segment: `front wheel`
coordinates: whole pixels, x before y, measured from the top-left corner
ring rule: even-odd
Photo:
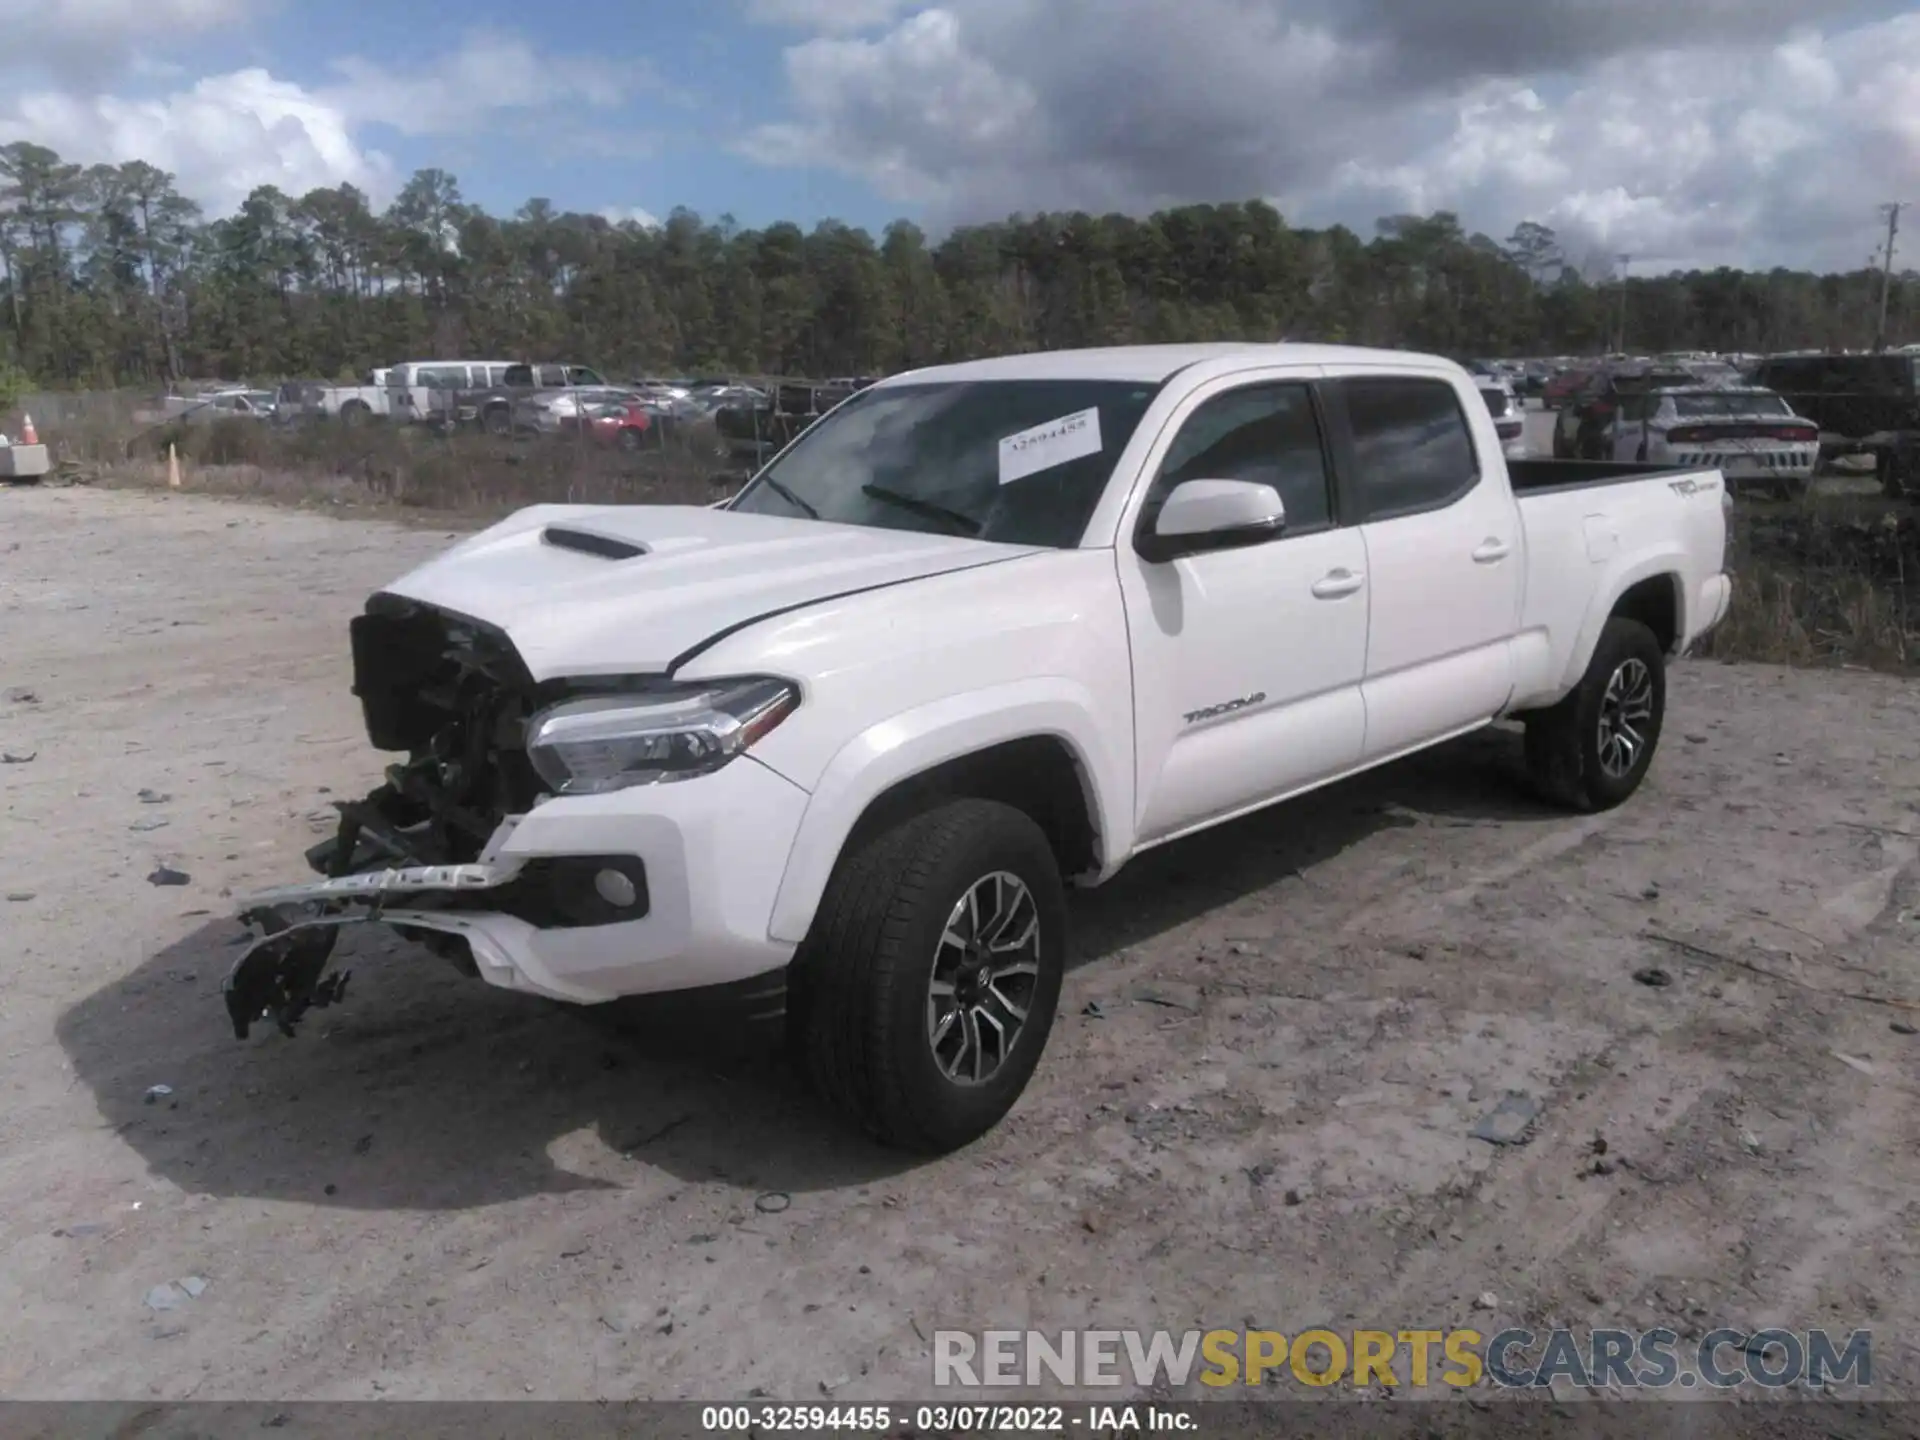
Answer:
[[[868,838],[842,858],[794,965],[789,1010],[792,1037],[816,1090],[884,1144],[931,1154],[956,1150],[991,1130],[1014,1105],[1035,1069],[1051,1028],[1064,975],[1066,914],[1064,887],[1047,838],[1028,815],[1001,803],[965,798],[940,805]]]
[[[497,436],[508,436],[513,429],[510,411],[506,406],[494,406],[484,410],[482,417],[483,428],[487,433]]]
[[[1656,750],[1663,723],[1666,694],[1665,657],[1657,638],[1644,623],[1617,615],[1606,622],[1586,672],[1576,689],[1553,707],[1526,719],[1525,754],[1530,781],[1545,799],[1571,809],[1590,812],[1613,808],[1628,799],[1643,781]]]

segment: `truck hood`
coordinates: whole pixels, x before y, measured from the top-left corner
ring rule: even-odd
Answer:
[[[544,506],[518,512],[405,575],[385,590],[504,630],[535,681],[561,677],[668,672],[709,642],[757,620],[834,598],[1033,554],[1034,547],[687,506]]]

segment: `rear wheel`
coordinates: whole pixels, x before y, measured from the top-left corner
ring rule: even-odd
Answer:
[[[617,445],[622,451],[631,452],[639,450],[642,445],[642,434],[640,430],[629,427],[624,427],[618,431]]]
[[[1665,699],[1665,656],[1654,633],[1638,620],[1617,616],[1607,621],[1585,675],[1574,691],[1553,708],[1527,717],[1524,752],[1530,780],[1542,797],[1555,804],[1582,811],[1606,810],[1623,802],[1639,788],[1653,759],[1663,724]]]
[[[794,967],[789,1009],[790,1032],[815,1089],[880,1141],[901,1148],[934,1153],[955,1150],[989,1131],[1012,1108],[1032,1075],[1051,1029],[1064,972],[1066,907],[1058,866],[1043,832],[1025,813],[996,802],[966,799],[948,802],[877,834],[843,856]]]
[[[482,416],[482,425],[486,432],[498,436],[505,436],[511,432],[512,427],[509,409],[503,405],[487,407]]]

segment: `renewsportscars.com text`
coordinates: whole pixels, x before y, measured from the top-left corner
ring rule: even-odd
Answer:
[[[1541,1388],[1563,1381],[1577,1386],[1634,1389],[1872,1385],[1871,1332],[1716,1329],[1690,1342],[1671,1329],[1503,1330],[1489,1335],[1465,1328],[1285,1332],[1263,1330],[1159,1331],[935,1331],[933,1351],[935,1386],[975,1387],[1058,1385],[1073,1387],[1181,1387],[1193,1380],[1210,1387],[1280,1384],[1469,1388],[1485,1382],[1504,1388]]]

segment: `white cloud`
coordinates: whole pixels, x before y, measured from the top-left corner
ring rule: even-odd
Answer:
[[[646,73],[628,66],[622,73],[600,60],[550,56],[513,37],[478,31],[453,53],[429,65],[401,71],[351,57],[337,62],[338,83],[309,88],[257,67],[207,76],[188,85],[145,95],[118,93],[104,84],[60,86],[25,70],[0,101],[0,143],[23,139],[46,145],[66,159],[88,164],[142,159],[176,174],[181,190],[217,214],[230,210],[257,185],[272,184],[295,196],[313,188],[351,182],[383,204],[400,181],[393,158],[366,141],[363,127],[380,123],[408,135],[468,135],[508,117],[565,111],[571,124],[580,110],[616,106]],[[159,0],[147,7],[177,24],[212,24],[236,14],[245,0]],[[127,0],[65,0],[57,6],[66,35],[81,36],[88,22],[107,24],[107,12],[138,10]],[[176,84],[177,66],[157,56],[129,57],[119,72],[124,83]],[[16,1],[0,0],[0,15]]]
[[[630,205],[605,207],[600,213],[609,223],[617,226],[627,223],[632,223],[647,229],[660,228],[662,223],[656,215],[643,207]]]
[[[477,113],[584,106],[605,110],[625,101],[647,72],[631,63],[614,64],[594,56],[544,54],[519,37],[484,30],[468,37],[459,50],[435,66],[398,69],[353,56],[333,63],[342,80],[320,92],[355,123],[379,122],[412,136],[471,132]]]
[[[148,43],[169,41],[242,24],[261,7],[259,0],[0,0],[0,36],[5,36],[5,54],[0,56],[0,67],[20,69],[63,84],[107,77],[140,55]]]
[[[127,99],[109,95],[80,96],[44,91],[18,95],[0,118],[0,141],[27,139],[47,146],[67,159],[84,163],[115,163],[139,158],[176,174],[181,190],[215,211],[230,210],[255,186],[270,183],[295,196],[315,187],[351,183],[382,197],[393,189],[394,167],[388,156],[360,145],[342,111],[297,86],[257,68],[202,79],[188,89],[152,99]]]
[[[1860,265],[1871,245],[1876,202],[1920,196],[1920,13],[1885,14],[1897,0],[1703,0],[1679,9],[1650,0],[1610,0],[1543,14],[1535,0],[1181,0],[948,0],[870,36],[810,38],[786,51],[789,115],[744,137],[741,149],[766,163],[836,166],[864,176],[895,201],[924,204],[935,223],[1046,209],[1125,209],[1268,194],[1304,223],[1349,222],[1368,232],[1378,214],[1455,208],[1469,227],[1501,234],[1528,217],[1566,228],[1577,242],[1664,262]]]
[[[757,23],[786,26],[819,34],[844,34],[877,28],[913,6],[914,0],[747,0],[746,17]]]
[[[1455,208],[1489,227],[1532,217],[1562,230],[1578,244],[1636,255],[1636,266],[1787,263],[1856,268],[1876,242],[1877,203],[1920,193],[1920,13],[1828,35],[1800,33],[1730,67],[1706,51],[1677,51],[1605,62],[1551,106],[1518,87],[1491,86],[1428,118],[1427,140],[1388,164],[1350,164],[1323,184],[1297,187],[1292,202],[1319,213]]]

